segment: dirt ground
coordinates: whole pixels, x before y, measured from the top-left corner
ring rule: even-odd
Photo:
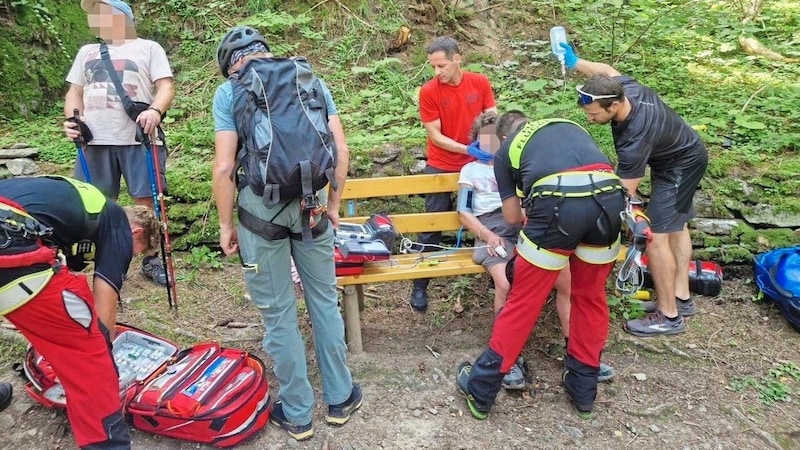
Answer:
[[[408,449],[417,448],[448,449],[617,448],[737,449],[800,448],[800,408],[795,397],[800,395],[800,384],[789,375],[777,380],[790,389],[790,399],[771,406],[760,402],[756,389],[734,390],[737,380],[762,380],[776,367],[800,361],[800,337],[769,303],[753,303],[754,286],[749,279],[726,280],[720,297],[696,297],[700,313],[689,320],[689,332],[669,338],[638,339],[623,333],[619,316],[612,323],[609,342],[602,359],[616,368],[616,378],[600,387],[593,420],[580,420],[573,411],[559,382],[563,341],[552,301],[545,307],[538,326],[522,354],[528,362],[529,390],[500,394],[488,420],[479,421],[471,417],[453,381],[457,363],[477,356],[487,343],[491,324],[491,295],[487,292],[488,275],[470,278],[461,313],[453,313],[454,300],[449,298],[456,279],[437,279],[431,286],[432,303],[427,314],[414,313],[406,303],[411,283],[393,283],[371,286],[362,320],[366,352],[349,358],[354,377],[364,388],[364,406],[345,427],[337,428],[324,423],[324,405],[318,403],[314,416],[315,434],[311,440],[297,443],[271,424],[238,447],[244,449]],[[264,332],[254,308],[243,299],[240,267],[227,262],[221,270],[198,269],[182,264],[179,273],[180,310],[177,315],[169,311],[164,292],[141,278],[134,262],[124,293],[121,320],[178,341],[183,347],[203,339],[217,339],[225,345],[246,348],[263,358],[269,367],[272,392],[278,392],[269,360],[259,344]],[[41,407],[23,393],[23,382],[6,363],[0,370],[0,379],[13,382],[16,394],[12,405],[0,415],[0,449],[75,449],[65,413]],[[211,448],[203,445],[133,431],[134,448],[161,450]],[[320,389],[310,339],[307,347],[314,387]],[[217,325],[230,321],[236,328]]]

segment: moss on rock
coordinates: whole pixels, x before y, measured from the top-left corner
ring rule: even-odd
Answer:
[[[84,13],[77,2],[64,2],[57,0],[30,0],[17,3],[9,9],[10,20],[0,21],[0,86],[15,88],[0,90],[0,117],[25,117],[49,111],[57,100],[62,98],[65,86],[64,78],[80,45],[93,41],[89,31]]]

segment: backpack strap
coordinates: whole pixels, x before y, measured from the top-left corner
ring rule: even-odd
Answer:
[[[100,50],[101,58],[104,64],[109,77],[122,101],[126,113],[132,121],[136,122],[139,114],[143,111],[149,108],[150,105],[145,103],[139,103],[140,106],[130,98],[122,85],[119,77],[109,55],[107,43],[103,41],[100,44]],[[165,135],[159,123],[157,130],[157,139],[165,144]],[[161,113],[162,121],[166,113]]]
[[[307,250],[314,247],[311,231],[311,212],[317,208],[318,202],[312,184],[312,170],[310,161],[304,160],[299,162],[302,194],[302,240]],[[266,189],[265,194],[266,197]]]

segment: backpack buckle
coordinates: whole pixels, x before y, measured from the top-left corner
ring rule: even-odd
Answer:
[[[317,210],[320,206],[318,199],[316,194],[306,194],[302,196],[301,208],[305,213],[306,211],[311,212]]]

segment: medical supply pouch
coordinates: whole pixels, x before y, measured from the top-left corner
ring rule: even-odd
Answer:
[[[151,377],[159,375],[178,351],[178,347],[169,341],[142,330],[127,325],[117,324],[112,353],[118,370],[120,386],[120,396],[123,406],[140,385]],[[23,365],[23,370],[28,381],[25,389],[33,399],[47,407],[66,407],[66,400],[64,390],[50,365],[36,349],[29,345]]]
[[[132,421],[133,426],[141,430],[181,439],[210,444],[220,448],[234,446],[254,434],[267,424],[270,411],[269,390],[264,363],[258,358],[243,350],[220,347],[217,343],[211,342],[196,345],[181,352],[165,369],[162,374],[143,384],[128,403],[126,411]]]
[[[141,430],[185,440],[210,444],[221,448],[236,445],[265,426],[269,418],[269,389],[263,361],[243,350],[224,348],[213,342],[198,344],[178,353],[178,347],[165,339],[127,325],[117,324],[112,353],[119,372],[120,398],[123,410],[133,425]],[[33,399],[47,407],[66,407],[66,398],[63,389],[51,367],[37,351],[30,346],[23,365],[24,372],[29,381],[25,389]]]

